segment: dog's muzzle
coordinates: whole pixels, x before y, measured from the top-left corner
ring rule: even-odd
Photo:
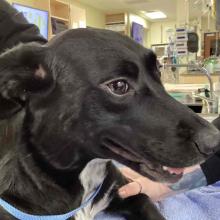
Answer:
[[[206,156],[208,156],[218,151],[220,147],[220,134],[218,130],[216,129],[211,129],[213,130],[207,129],[203,129],[196,135],[195,139],[195,143],[200,153]]]

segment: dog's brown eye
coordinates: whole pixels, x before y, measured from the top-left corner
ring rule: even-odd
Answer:
[[[129,84],[124,80],[116,80],[118,81],[114,81],[108,84],[108,86],[112,93],[113,93],[117,95],[123,95],[129,92]]]

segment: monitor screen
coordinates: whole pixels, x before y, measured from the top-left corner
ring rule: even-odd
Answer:
[[[18,11],[23,13],[24,17],[28,20],[28,22],[37,25],[39,29],[42,36],[46,39],[48,39],[48,11],[46,11],[29,7],[28,6],[24,6],[19,4],[13,3],[13,7],[18,10]]]
[[[144,27],[141,25],[135,22],[132,22],[131,35],[134,40],[139,43],[143,45],[144,39]]]

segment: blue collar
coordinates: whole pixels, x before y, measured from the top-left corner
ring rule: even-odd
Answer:
[[[92,202],[97,195],[100,191],[101,187],[102,187],[103,183],[96,189],[96,191],[90,195],[82,205],[78,208],[65,214],[55,215],[39,216],[41,215],[31,215],[23,212],[10,205],[10,204],[0,198],[0,206],[6,211],[14,217],[19,220],[66,220],[76,215],[76,213],[85,207],[91,202]]]

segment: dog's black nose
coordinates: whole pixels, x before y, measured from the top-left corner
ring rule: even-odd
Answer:
[[[208,128],[209,129],[203,129],[197,133],[195,140],[195,141],[200,152],[204,154],[209,155],[214,153],[218,150],[220,149],[220,134],[219,130],[213,127],[212,129]]]

